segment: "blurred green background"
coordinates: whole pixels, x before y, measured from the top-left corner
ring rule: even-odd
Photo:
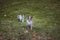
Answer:
[[[23,39],[28,40],[28,39],[32,40],[32,36],[30,39],[30,35],[34,34],[33,33],[33,32],[37,32],[39,33],[35,36],[39,39],[37,40],[40,40],[40,36],[41,37],[40,35],[44,35],[44,36],[47,40],[48,37],[51,37],[51,40],[60,40],[60,0],[0,0],[0,39],[3,40],[25,40]],[[27,34],[23,33],[27,31],[25,31],[26,29],[26,17],[30,15],[33,16],[34,27],[32,31],[30,31],[32,32],[28,31],[32,34],[26,33]],[[21,13],[25,15],[25,19],[24,23],[19,23],[17,19],[17,15],[21,14]],[[43,38],[41,39],[42,40],[43,40]],[[24,36],[21,36],[22,35]]]

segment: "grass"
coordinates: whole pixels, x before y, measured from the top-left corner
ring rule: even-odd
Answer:
[[[60,18],[59,17],[60,16],[60,9],[59,9],[60,1],[57,1],[57,0],[10,0],[8,1],[8,0],[5,0],[4,2],[2,0],[0,8],[1,8],[1,11],[0,11],[0,35],[4,36],[2,37],[4,40],[19,40],[21,38],[21,40],[24,40],[24,38],[28,38],[26,40],[30,38],[29,33],[24,33],[24,31],[26,31],[26,17],[30,15],[33,16],[34,27],[32,31],[32,35],[35,30],[35,32],[38,32],[37,36],[36,37],[38,37],[39,40],[40,40],[39,37],[43,34],[43,35],[45,35],[45,37],[49,37],[49,36],[52,37],[53,40],[59,40],[59,38],[60,36],[58,36],[60,32],[59,31],[60,28],[59,27],[60,25],[59,24],[60,24]],[[25,15],[25,20],[24,23],[21,24],[21,23],[18,22],[18,20],[17,20],[17,15],[19,15],[20,13],[23,13]],[[6,15],[5,17],[4,15]],[[1,6],[3,6],[1,7]],[[21,36],[21,35],[23,35]],[[30,34],[31,35],[31,34]],[[22,37],[22,38],[21,37]],[[56,39],[55,38],[56,38]]]

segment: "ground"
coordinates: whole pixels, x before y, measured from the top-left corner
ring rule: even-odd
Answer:
[[[0,40],[41,40],[39,39],[44,40],[60,40],[60,30],[59,32],[60,28],[60,24],[59,26],[60,22],[60,17],[59,19],[60,15],[60,1],[58,0],[0,0],[1,5],[0,3],[1,6],[0,7],[1,12],[0,10]],[[26,25],[26,17],[30,15],[31,16],[33,16],[33,20],[34,24],[33,30],[27,30]],[[17,17],[17,15],[21,14],[21,13],[25,15],[25,18],[24,23],[22,23],[18,22]]]

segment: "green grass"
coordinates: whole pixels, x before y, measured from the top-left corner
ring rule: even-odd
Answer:
[[[44,35],[46,36],[44,37],[50,36],[53,38],[51,39],[58,40],[59,40],[60,35],[59,37],[59,35],[60,31],[59,33],[60,26],[59,28],[60,24],[59,26],[60,22],[60,17],[59,19],[60,15],[60,7],[59,9],[60,1],[58,0],[6,0],[2,3],[1,4],[0,8],[1,8],[0,15],[0,32],[4,39],[5,36],[6,39],[4,40],[10,40],[8,39],[12,40],[15,39],[13,40],[18,40],[22,37],[24,38],[22,39],[26,38],[29,39],[30,37],[29,38],[29,33],[26,33],[25,35],[24,31],[26,30],[26,17],[30,15],[34,17],[33,18],[34,27],[32,31],[32,35],[34,31],[38,32],[38,33],[37,37],[43,34]],[[21,14],[19,13],[23,13],[25,16],[25,20],[23,24],[22,22],[22,24],[18,22],[17,17],[17,15]],[[21,36],[22,34],[23,36]],[[3,7],[1,7],[1,6],[2,6]],[[7,16],[4,16],[5,15]],[[10,23],[11,22],[13,23]],[[20,35],[20,33],[21,33],[21,34]],[[47,33],[48,33],[48,34],[47,35]],[[55,38],[57,39],[54,39]]]

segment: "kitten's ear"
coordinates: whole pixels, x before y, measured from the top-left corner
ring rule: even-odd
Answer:
[[[34,16],[30,17],[33,18],[33,17]]]

